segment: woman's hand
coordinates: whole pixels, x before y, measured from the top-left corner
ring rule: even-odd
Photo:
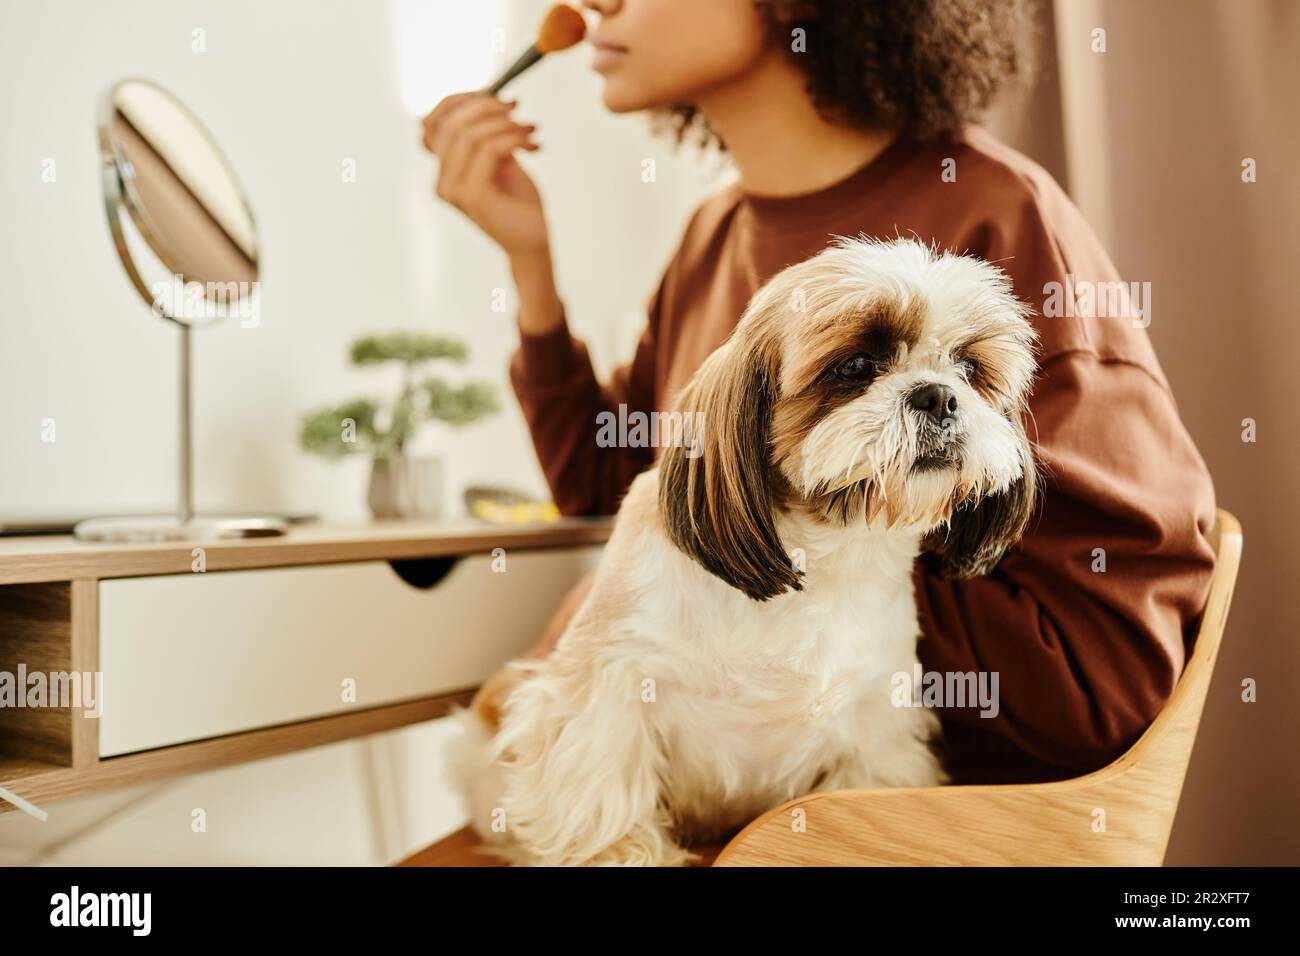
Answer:
[[[536,126],[519,124],[508,116],[516,103],[502,102],[489,95],[475,92],[448,95],[423,120],[423,145],[440,160],[436,194],[470,218],[514,260],[529,261],[549,258],[549,241],[540,195],[534,183],[513,158],[515,149],[534,150],[538,148],[531,138]]]
[[[423,143],[440,161],[436,194],[463,212],[508,254],[519,297],[518,321],[522,332],[538,335],[548,333],[563,324],[563,310],[555,287],[547,228],[539,192],[533,182],[513,158],[515,149],[537,150],[530,137],[536,126],[518,124],[508,117],[515,102],[502,102],[484,93],[463,93],[446,97],[423,121]]]

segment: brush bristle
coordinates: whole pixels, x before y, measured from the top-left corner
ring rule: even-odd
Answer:
[[[564,50],[580,42],[586,34],[586,22],[579,12],[564,4],[557,4],[549,10],[540,28],[536,48],[540,53],[547,54]]]

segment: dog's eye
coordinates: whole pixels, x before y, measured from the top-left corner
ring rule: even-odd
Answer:
[[[861,383],[869,380],[875,375],[875,364],[865,355],[860,353],[854,355],[840,363],[835,369],[835,376],[843,381],[853,383]]]
[[[981,375],[982,367],[978,359],[968,356],[964,356],[957,363],[957,369],[964,377],[968,383],[972,383]]]

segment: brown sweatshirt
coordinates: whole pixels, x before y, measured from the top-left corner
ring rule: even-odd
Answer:
[[[1041,350],[1028,427],[1035,438],[1046,483],[1043,503],[1024,540],[988,577],[952,581],[923,557],[915,576],[923,633],[918,652],[925,671],[998,673],[997,716],[981,718],[978,706],[941,710],[948,766],[959,783],[1057,779],[1097,769],[1123,752],[1155,717],[1182,671],[1192,626],[1206,597],[1214,556],[1205,536],[1214,518],[1214,490],[1202,459],[1185,429],[1144,327],[1152,314],[1149,294],[1115,297],[1119,275],[1077,210],[1046,171],[977,128],[952,141],[924,143],[903,136],[851,177],[814,193],[790,198],[752,197],[733,184],[696,210],[650,304],[649,320],[633,360],[601,384],[583,345],[564,328],[543,336],[523,336],[510,375],[556,503],[564,514],[613,514],[632,477],[653,463],[653,449],[597,447],[598,412],[670,410],[674,394],[733,329],[753,292],[773,274],[822,250],[833,236],[909,237],[995,262],[1010,274],[1017,297],[1033,306]]]

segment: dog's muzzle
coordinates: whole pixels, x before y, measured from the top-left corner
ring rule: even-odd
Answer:
[[[960,465],[964,444],[965,422],[958,408],[955,392],[947,386],[933,384],[920,387],[909,396],[909,406],[918,413],[917,432],[918,451],[912,467],[915,472],[953,467]]]

